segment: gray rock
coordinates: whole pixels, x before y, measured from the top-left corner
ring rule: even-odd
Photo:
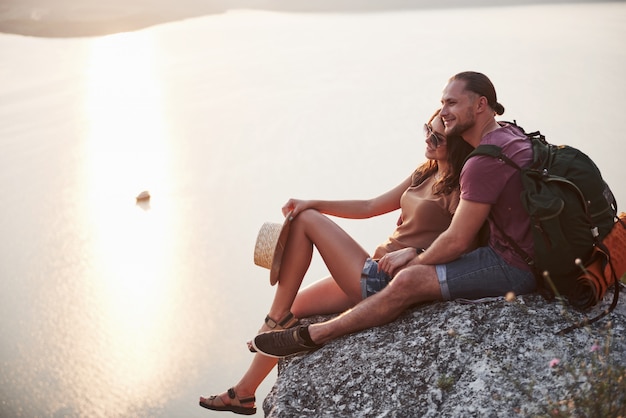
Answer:
[[[550,402],[573,398],[572,387],[588,390],[584,383],[595,379],[584,373],[590,366],[598,376],[604,369],[623,370],[626,365],[626,342],[623,335],[626,322],[626,305],[622,300],[612,314],[596,323],[563,336],[554,335],[560,330],[583,318],[582,314],[559,303],[549,303],[537,295],[530,295],[508,302],[501,298],[477,304],[465,304],[458,302],[432,303],[408,311],[393,323],[340,338],[311,354],[293,356],[280,361],[277,381],[262,405],[267,417],[499,417],[548,415]],[[602,304],[586,314],[592,316],[609,305],[613,295],[610,291]],[[307,319],[313,322],[322,321],[324,316]],[[626,403],[626,396],[622,390],[620,403]]]

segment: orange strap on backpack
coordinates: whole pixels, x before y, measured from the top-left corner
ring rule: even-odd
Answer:
[[[626,273],[626,213],[623,212],[618,215],[618,220],[607,237],[602,241],[609,251],[610,255],[610,265],[616,275],[618,280]],[[605,270],[605,275],[611,271]]]
[[[596,246],[590,262],[584,267],[583,271],[577,279],[577,284],[576,288],[582,291],[584,287],[591,289],[590,300],[588,301],[589,307],[594,305],[603,298],[608,288],[621,278],[626,271],[626,213],[622,212],[619,216],[619,221],[617,221],[610,232],[602,241],[601,245]]]
[[[582,267],[583,272],[578,276],[576,285],[570,297],[577,298],[578,306],[584,309],[596,305],[604,296],[610,285],[616,284],[615,295],[612,305],[600,315],[584,322],[592,323],[612,311],[617,303],[619,290],[619,281],[626,271],[626,214],[622,211],[610,232],[594,250],[591,260],[586,266]],[[559,334],[568,332],[582,324],[577,324],[562,331]]]

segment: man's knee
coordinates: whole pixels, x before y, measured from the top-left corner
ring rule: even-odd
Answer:
[[[421,265],[401,270],[394,278],[389,285],[391,292],[398,298],[404,301],[405,304],[412,304],[441,299],[441,289],[434,266],[421,266]]]

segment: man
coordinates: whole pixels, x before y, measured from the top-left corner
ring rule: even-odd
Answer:
[[[416,304],[435,300],[473,299],[505,295],[509,292],[524,294],[536,290],[536,280],[531,268],[518,254],[501,232],[505,233],[530,256],[534,254],[529,219],[519,198],[522,187],[519,171],[497,159],[486,156],[476,156],[467,161],[461,174],[461,200],[449,228],[425,251],[414,256],[406,253],[390,253],[379,259],[379,268],[393,277],[389,285],[332,320],[315,324],[259,334],[252,342],[257,351],[275,358],[315,350],[336,337],[392,322],[406,309]],[[465,141],[475,147],[481,144],[492,144],[501,147],[504,154],[521,167],[529,165],[532,159],[532,145],[517,127],[496,122],[495,116],[504,113],[504,107],[498,102],[494,86],[484,74],[473,72],[462,72],[452,77],[443,90],[440,116],[444,124],[446,135],[461,135]],[[489,222],[490,237],[488,246],[466,253],[485,220]]]

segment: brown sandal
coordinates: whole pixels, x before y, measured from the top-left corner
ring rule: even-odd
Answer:
[[[299,319],[295,318],[291,312],[288,312],[285,316],[278,321],[274,320],[268,314],[266,317],[264,323],[272,330],[277,330],[288,329],[300,325]],[[253,346],[251,340],[247,344],[250,352],[255,353],[256,351]]]
[[[220,411],[230,411],[236,414],[247,415],[252,415],[256,414],[256,407],[245,407],[241,404],[250,403],[254,403],[256,399],[254,396],[242,399],[239,399],[236,394],[234,388],[229,388],[227,392],[228,396],[231,400],[231,404],[225,404],[219,395],[213,395],[208,398],[203,398],[199,403],[200,406],[211,410]]]
[[[266,316],[264,323],[272,330],[277,329],[286,329],[291,328],[299,324],[299,320],[289,311],[281,320],[277,321],[268,316]]]

